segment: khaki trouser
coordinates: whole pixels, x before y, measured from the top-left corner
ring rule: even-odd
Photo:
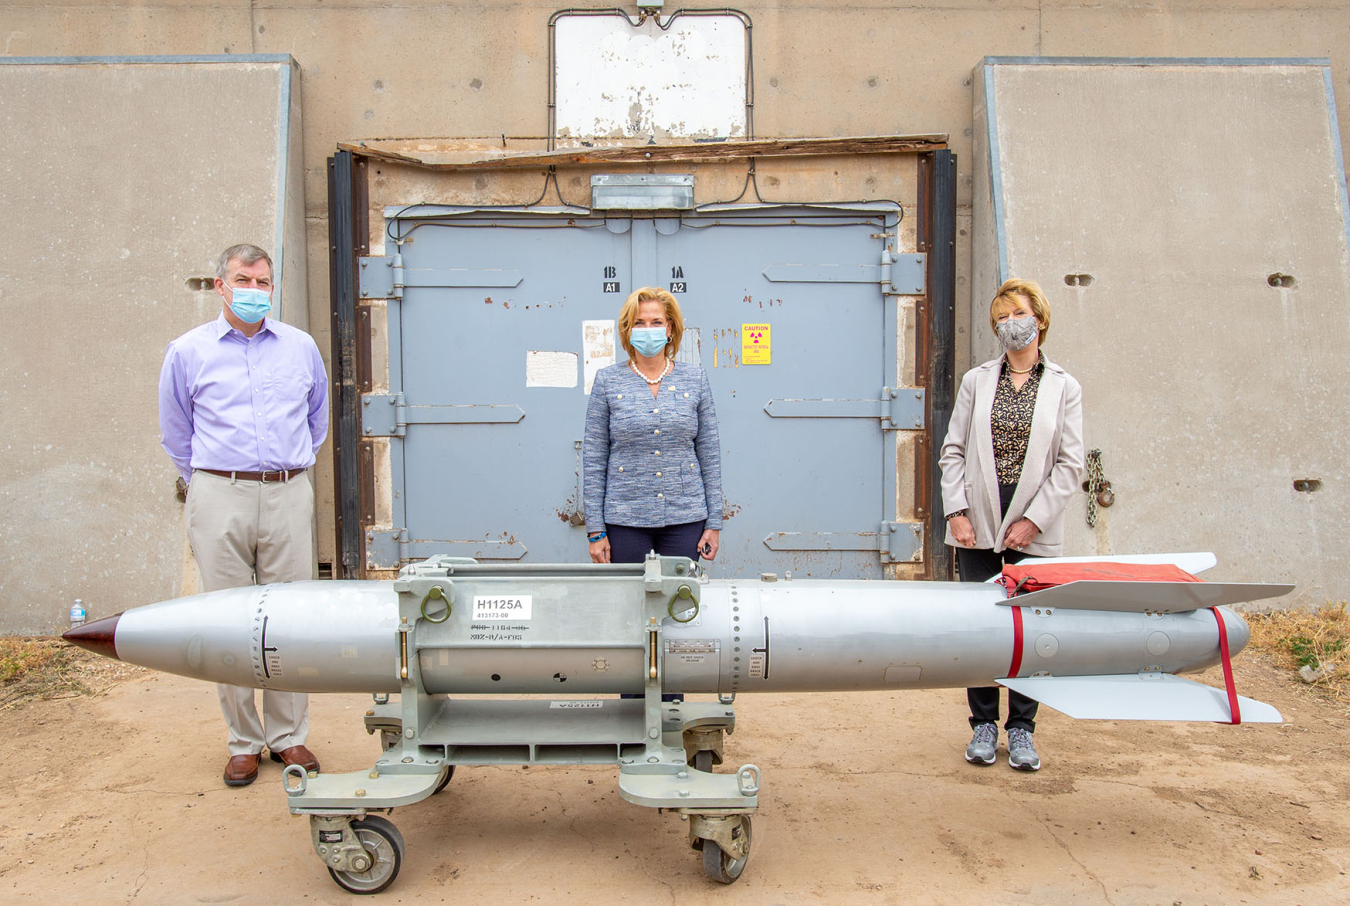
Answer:
[[[313,534],[314,495],[308,473],[286,482],[245,481],[195,471],[191,479],[185,511],[188,537],[201,574],[203,591],[207,592],[250,585],[313,579]],[[274,753],[306,742],[308,730],[308,694],[263,690],[263,721],[259,721],[253,689],[219,684],[217,693],[229,733],[228,748],[231,755],[260,753],[264,744]]]

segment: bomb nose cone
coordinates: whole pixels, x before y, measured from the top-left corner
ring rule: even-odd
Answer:
[[[121,613],[97,620],[78,627],[73,628],[62,635],[63,640],[102,656],[120,660],[115,647],[115,633]]]

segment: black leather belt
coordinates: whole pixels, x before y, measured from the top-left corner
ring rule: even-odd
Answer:
[[[285,470],[268,470],[260,472],[252,471],[226,471],[211,469],[197,469],[200,471],[234,480],[241,480],[267,482],[285,482],[305,472],[307,467]]]

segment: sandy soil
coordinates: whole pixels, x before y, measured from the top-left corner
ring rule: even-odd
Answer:
[[[961,757],[968,735],[961,691],[741,697],[737,704],[739,730],[728,739],[727,766],[755,762],[765,771],[752,857],[740,882],[726,888],[706,880],[680,820],[621,800],[614,768],[461,768],[443,794],[391,815],[407,841],[407,858],[397,882],[377,899],[396,903],[462,901],[595,903],[597,898],[648,903],[984,903],[1127,904],[1334,903],[1350,901],[1350,717],[1290,683],[1251,654],[1236,664],[1241,691],[1279,707],[1284,726],[1076,722],[1044,708],[1036,737],[1046,766],[1037,775],[1010,771],[1002,754],[995,767],[972,768]],[[258,783],[236,790],[223,786],[224,734],[212,686],[176,677],[136,672],[103,695],[26,705],[0,713],[0,759],[8,783],[0,810],[0,900],[10,902],[190,903],[271,902],[371,902],[338,889],[311,849],[306,820],[287,813],[278,766],[265,761]],[[329,770],[357,770],[373,764],[379,744],[359,726],[368,699],[358,696],[315,696],[310,744]]]

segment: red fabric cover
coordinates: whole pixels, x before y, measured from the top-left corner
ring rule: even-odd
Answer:
[[[1080,580],[1111,581],[1144,581],[1199,582],[1204,581],[1172,564],[1138,564],[1107,562],[1045,563],[1029,560],[1020,564],[1004,566],[999,582],[1010,593],[1025,594]]]

